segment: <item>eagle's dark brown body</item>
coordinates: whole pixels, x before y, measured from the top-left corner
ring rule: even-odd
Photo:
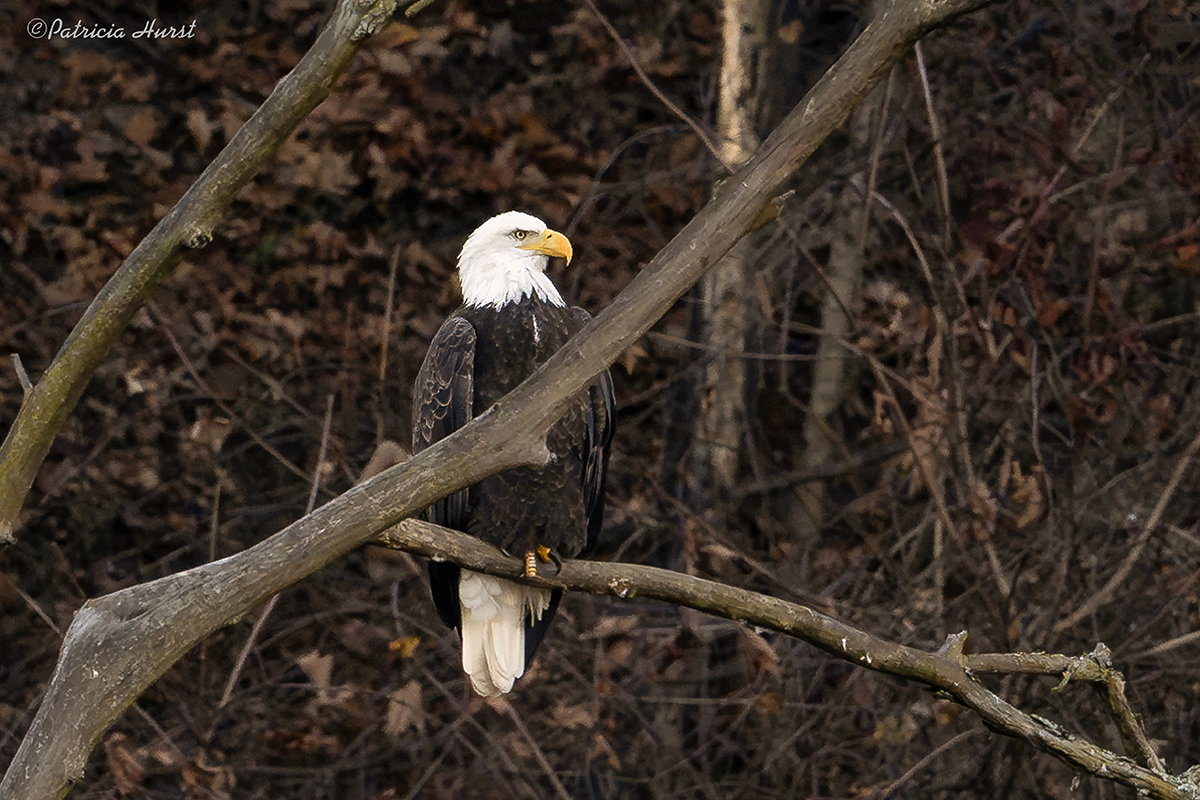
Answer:
[[[606,371],[551,429],[546,441],[551,457],[546,465],[504,471],[434,504],[428,511],[429,521],[472,534],[518,557],[543,545],[567,559],[588,553],[601,527],[604,482],[615,412],[610,379]],[[528,296],[497,306],[462,306],[442,326],[430,346],[414,387],[413,451],[417,453],[461,427],[527,378],[588,321],[587,312]],[[459,566],[443,562],[429,563],[431,589],[439,614],[448,626],[460,628]],[[539,622],[526,621],[525,652],[529,659],[542,639],[562,596],[556,590]]]

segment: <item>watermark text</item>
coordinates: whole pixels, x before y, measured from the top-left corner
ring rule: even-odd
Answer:
[[[48,20],[34,17],[27,25],[27,33],[33,39],[122,39],[126,38],[143,39],[172,39],[193,38],[195,33],[196,19],[185,25],[163,25],[156,19],[148,20],[141,28],[128,28],[111,24],[86,24],[81,21],[76,21],[72,24],[61,19]]]

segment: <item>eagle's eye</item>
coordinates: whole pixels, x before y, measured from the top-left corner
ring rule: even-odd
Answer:
[[[511,235],[517,242],[523,241],[530,235],[531,231],[521,230],[520,229],[512,231]]]

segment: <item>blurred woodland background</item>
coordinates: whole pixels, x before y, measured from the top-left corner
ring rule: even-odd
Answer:
[[[916,57],[909,57],[802,170],[778,218],[747,239],[737,292],[738,380],[711,385],[712,365],[730,353],[709,339],[711,293],[697,289],[613,367],[621,412],[599,558],[670,567],[804,603],[892,640],[928,649],[966,628],[969,651],[1085,653],[1107,643],[1151,738],[1174,774],[1200,762],[1200,503],[1189,467],[1148,534],[1146,523],[1199,429],[1200,6],[1180,0],[1010,1],[973,15],[922,43],[932,118]],[[233,553],[302,516],[318,468],[324,500],[352,486],[381,441],[408,442],[412,382],[430,337],[459,300],[452,276],[461,240],[484,218],[512,207],[538,214],[573,239],[576,261],[553,276],[569,299],[597,314],[696,211],[724,171],[676,111],[713,130],[721,67],[721,9],[715,1],[588,5],[537,0],[446,0],[370,39],[338,87],[237,200],[210,245],[188,257],[102,366],[37,477],[17,544],[0,550],[0,765],[8,766],[52,672],[63,632],[83,600]],[[105,737],[73,798],[424,798],[1125,797],[1132,792],[1073,771],[925,691],[833,659],[802,643],[658,603],[571,595],[506,715],[473,698],[460,670],[456,637],[438,622],[416,560],[371,546],[286,592],[239,664],[255,615],[214,635],[171,669]],[[0,428],[8,429],[23,395],[10,352],[36,381],[102,284],[308,48],[331,8],[324,0],[164,3],[19,2],[0,24]],[[860,3],[788,0],[768,22],[771,58],[759,73],[759,135],[803,94],[870,14]],[[1101,703],[1086,687],[1015,675],[988,683],[1012,702],[1110,748],[1121,746]],[[197,25],[189,39],[33,39],[25,28],[32,17],[138,30],[148,21]],[[721,442],[698,426],[726,390],[738,398]],[[664,106],[630,65],[605,20],[674,106]]]

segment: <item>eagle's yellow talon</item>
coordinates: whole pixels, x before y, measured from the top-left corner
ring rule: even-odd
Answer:
[[[561,573],[562,563],[562,559],[554,549],[541,545],[537,547],[537,554],[541,561],[554,564],[556,568],[556,574]]]
[[[537,551],[527,551],[525,554],[525,577],[537,577],[537,560],[541,550],[545,548],[539,547]]]

